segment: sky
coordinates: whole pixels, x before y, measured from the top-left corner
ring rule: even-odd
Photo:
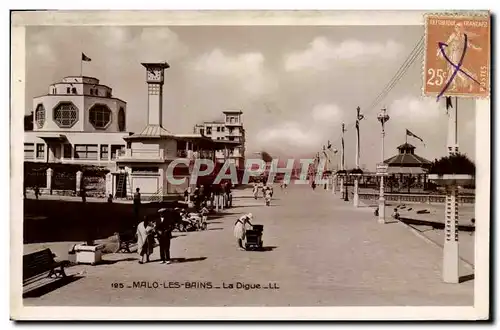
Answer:
[[[360,124],[360,164],[367,169],[374,170],[381,157],[381,126],[376,117],[381,108],[385,107],[390,118],[386,125],[385,158],[395,155],[397,146],[405,142],[406,129],[421,137],[424,143],[408,136],[408,141],[417,147],[416,153],[432,161],[446,154],[447,132],[447,118],[444,100],[437,102],[435,98],[422,96],[422,80],[423,56],[418,57],[406,74],[383,100],[373,108],[368,107],[398,70],[424,33],[423,26],[162,26],[155,27],[45,26],[26,28],[26,114],[31,112],[32,98],[47,93],[49,85],[67,76],[80,74],[80,60],[82,51],[93,61],[84,63],[83,75],[97,77],[100,82],[113,88],[113,96],[127,101],[127,131],[138,132],[146,125],[147,90],[146,73],[140,62],[167,61],[171,66],[165,73],[163,112],[163,126],[173,133],[191,133],[195,124],[203,121],[221,119],[223,110],[242,110],[246,136],[247,158],[257,151],[266,151],[275,157],[312,157],[330,140],[334,148],[340,149],[341,122],[346,123],[345,154],[347,168],[353,167],[355,160],[355,129],[356,107],[360,107],[364,118]],[[460,99],[458,117],[459,149],[473,160],[475,156],[475,112],[473,100]]]

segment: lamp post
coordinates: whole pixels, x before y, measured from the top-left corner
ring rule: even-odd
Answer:
[[[332,166],[331,172],[332,184],[332,194],[336,194],[337,186],[337,173],[339,169],[338,160],[337,162],[338,157],[337,154],[338,150],[337,149],[333,149],[333,157],[332,157],[335,162],[335,166]],[[335,174],[334,172],[335,170]]]
[[[356,119],[356,148],[355,163],[357,172],[354,175],[354,190],[353,203],[354,207],[359,207],[359,177],[361,176],[359,172],[360,168],[360,128],[359,126],[360,122],[364,117],[360,113],[360,107],[358,106],[356,110],[357,110]]]
[[[385,173],[380,173],[380,182],[379,205],[379,215],[378,222],[384,225],[385,221],[385,208],[384,185],[384,177]],[[378,121],[381,123],[382,130],[381,131],[381,164],[385,163],[384,162],[384,149],[385,127],[385,123],[391,118],[387,115],[385,107],[377,116]]]
[[[342,172],[345,171],[345,162],[344,143],[344,139],[345,125],[343,122],[341,128],[342,129],[341,142],[341,157],[340,168]],[[347,197],[344,196],[344,178],[343,173],[340,177],[340,192],[343,199],[346,200]]]

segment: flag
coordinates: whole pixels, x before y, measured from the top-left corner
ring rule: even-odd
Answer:
[[[331,149],[332,148],[332,144],[331,144],[330,140],[328,140],[327,149]]]
[[[81,61],[91,61],[91,58],[87,57],[82,51]]]
[[[451,108],[453,108],[452,101],[452,100],[451,96],[446,96],[446,110],[448,115],[448,110]]]
[[[413,133],[407,129],[406,130],[406,135],[412,137],[413,137],[419,140],[423,143],[424,142],[423,139]]]

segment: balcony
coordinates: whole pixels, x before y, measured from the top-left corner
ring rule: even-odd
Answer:
[[[230,122],[232,121],[226,121],[225,124],[227,126],[243,126],[243,123],[238,121],[239,122],[234,121]]]
[[[242,135],[241,131],[237,130],[239,131],[229,131],[227,135],[230,136],[238,137],[242,136]]]
[[[147,161],[156,162],[162,162],[165,160],[164,153],[164,149],[128,149],[124,150],[120,150],[117,154],[117,161],[140,161],[149,162]]]
[[[212,152],[208,151],[202,151],[182,150],[177,150],[177,156],[178,158],[197,159],[212,159],[213,157]]]

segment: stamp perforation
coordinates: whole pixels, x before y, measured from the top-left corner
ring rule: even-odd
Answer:
[[[489,11],[460,11],[456,12],[432,12],[424,14],[424,45],[425,49],[422,64],[422,95],[425,97],[435,97],[440,93],[426,91],[426,83],[427,53],[427,49],[429,42],[429,27],[428,20],[433,17],[438,18],[460,19],[477,20],[488,20],[488,30],[487,41],[488,47],[487,58],[486,58],[488,78],[487,82],[488,86],[486,90],[485,94],[459,93],[454,93],[450,95],[445,95],[446,93],[442,96],[452,96],[464,98],[489,99],[491,91],[491,56],[490,52],[491,36],[490,32],[491,26],[491,16]]]

